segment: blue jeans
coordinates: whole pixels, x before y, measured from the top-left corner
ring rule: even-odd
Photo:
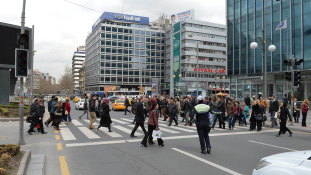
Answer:
[[[176,120],[178,120],[178,112],[176,115]]]
[[[233,129],[231,128],[234,127],[233,119],[234,115],[228,115],[228,120],[227,118],[228,122],[228,125],[229,129]]]
[[[216,114],[213,114],[211,118],[210,122],[211,126],[216,118]]]
[[[224,123],[224,121],[223,114],[215,114],[215,118],[213,123],[212,126],[213,129],[216,123],[216,122],[218,118],[219,122]],[[220,125],[219,124],[219,126],[220,126]]]
[[[244,115],[242,117],[242,123],[240,124],[244,125],[243,124],[247,125],[246,119]]]
[[[125,111],[125,115],[126,115],[128,111],[130,113],[132,111],[128,110],[128,106],[126,106]]]
[[[70,121],[71,123],[72,119],[70,115],[69,113],[68,115],[68,121]]]

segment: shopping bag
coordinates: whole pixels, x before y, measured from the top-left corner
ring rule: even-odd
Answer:
[[[161,138],[161,133],[162,135],[161,130],[153,130],[152,137],[155,138]]]

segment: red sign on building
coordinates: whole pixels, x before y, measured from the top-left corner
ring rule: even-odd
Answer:
[[[218,69],[214,69],[200,68],[194,68],[195,73],[196,71],[203,72],[220,73],[226,73],[226,70]]]

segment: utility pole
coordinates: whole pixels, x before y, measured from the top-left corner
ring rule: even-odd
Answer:
[[[198,75],[199,71],[198,64],[199,57],[198,56],[199,49],[198,51],[198,44],[199,44],[197,41],[197,67],[196,65],[197,69],[197,98],[198,96],[198,80],[199,76]]]
[[[20,90],[19,107],[19,140],[18,145],[25,145],[24,136],[24,129],[23,125],[24,119],[24,92],[23,83],[23,79],[24,78],[20,77]],[[25,32],[25,12],[26,0],[23,0],[23,5],[21,17],[21,34],[24,34]],[[24,49],[24,46],[21,45],[20,48],[23,49]]]

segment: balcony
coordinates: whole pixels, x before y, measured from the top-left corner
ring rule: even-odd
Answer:
[[[199,58],[199,60],[198,64],[201,65],[206,65],[221,66],[227,66],[227,63],[225,62],[223,62],[209,61],[201,60]],[[190,64],[197,64],[197,60],[196,58],[194,59],[181,59],[181,64],[189,63]]]
[[[202,57],[206,57],[217,58],[221,58],[225,59],[228,57],[225,55],[221,54],[205,53],[199,52],[198,55]],[[180,56],[185,55],[193,56],[195,55],[196,57],[197,53],[198,52],[186,51],[182,51],[182,55]]]

